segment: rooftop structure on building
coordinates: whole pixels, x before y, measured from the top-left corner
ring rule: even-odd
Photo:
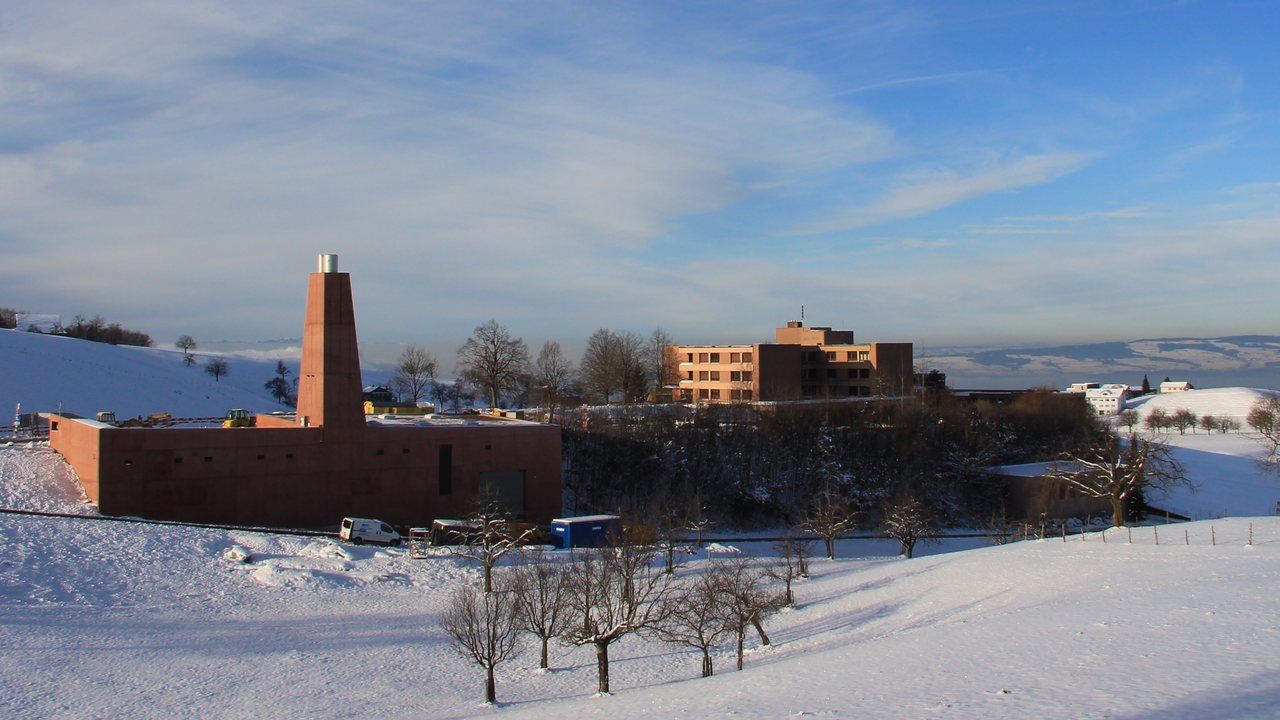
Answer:
[[[701,403],[765,402],[911,395],[914,385],[912,368],[913,348],[912,343],[878,343],[856,344],[852,330],[834,330],[830,327],[805,327],[802,322],[792,321],[775,330],[775,342],[746,345],[679,345],[667,347],[678,363],[679,383],[672,391],[674,401]]]
[[[504,511],[533,523],[547,524],[561,513],[560,427],[511,419],[365,416],[350,274],[337,272],[337,256],[321,255],[319,272],[310,274],[297,408],[294,416],[257,415],[255,428],[124,428],[66,415],[51,415],[50,443],[74,467],[89,498],[107,515],[256,526],[323,528],[336,525],[343,516],[375,517],[397,525],[427,525],[433,519],[467,515],[482,495],[498,503]]]

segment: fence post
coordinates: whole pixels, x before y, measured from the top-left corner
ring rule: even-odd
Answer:
[[[1155,541],[1155,546],[1159,546],[1158,530],[1158,526],[1153,526]]]
[[[1066,528],[1066,524],[1065,522],[1061,525],[1062,531],[1062,538],[1064,543],[1067,542]]]
[[[1133,528],[1126,526],[1126,528],[1128,532],[1128,544],[1132,544],[1132,529]]]
[[[1185,544],[1189,546],[1189,533],[1185,528],[1184,530],[1184,536]]]
[[[1248,545],[1252,547],[1253,541],[1252,543],[1253,537],[1253,523],[1251,522],[1249,525]]]
[[[1216,529],[1211,525],[1211,542],[1213,546],[1216,546]]]

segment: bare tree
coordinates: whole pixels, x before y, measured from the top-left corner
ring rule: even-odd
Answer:
[[[427,391],[428,396],[436,402],[437,411],[444,411],[450,398],[450,386],[433,380],[429,384]]]
[[[1150,431],[1155,432],[1160,432],[1167,429],[1171,426],[1171,420],[1168,413],[1162,408],[1153,408],[1147,415],[1143,422],[1143,426]]]
[[[900,541],[901,551],[908,559],[913,559],[915,544],[931,535],[936,528],[933,516],[928,507],[918,500],[913,490],[907,486],[896,500],[885,507],[882,515],[880,535]]]
[[[656,544],[664,559],[665,573],[673,574],[678,564],[676,560],[677,556],[684,551],[690,534],[688,513],[689,499],[678,493],[665,493],[652,503],[649,511],[650,524],[653,528]]]
[[[1185,432],[1188,428],[1194,430],[1197,424],[1198,418],[1197,414],[1190,410],[1185,408],[1181,408],[1174,411],[1169,418],[1172,425],[1178,430],[1180,435],[1185,435]]]
[[[194,358],[191,356],[190,351],[197,348],[197,342],[189,335],[183,334],[175,342],[175,347],[183,351],[183,358],[182,362],[189,367],[194,363]]]
[[[1129,429],[1131,431],[1138,426],[1140,419],[1139,413],[1133,409],[1126,409],[1121,412],[1118,417],[1118,424]]]
[[[480,593],[468,585],[456,589],[447,607],[440,617],[440,625],[450,637],[452,646],[462,656],[481,666],[486,672],[485,702],[490,703],[496,702],[495,668],[501,663],[517,657],[521,651],[520,628],[515,602],[515,592]]]
[[[512,582],[517,610],[523,629],[539,638],[541,647],[539,668],[548,669],[548,646],[551,639],[559,637],[565,632],[570,615],[568,604],[570,597],[568,577],[564,564],[550,558],[543,552],[531,552],[523,555],[522,562],[515,570]]]
[[[586,388],[597,394],[605,404],[609,403],[613,394],[621,391],[621,379],[618,372],[619,338],[607,329],[602,328],[595,331],[588,339],[580,364],[582,380]]]
[[[796,580],[807,576],[807,562],[812,553],[813,541],[789,530],[784,533],[782,538],[773,544],[776,561],[764,568],[766,575],[784,583],[784,592],[782,598],[782,606],[792,607],[796,604],[791,584]]]
[[[1200,418],[1199,425],[1200,429],[1205,430],[1208,434],[1212,434],[1213,431],[1219,429],[1219,419],[1213,415],[1205,415]]]
[[[416,403],[426,397],[437,368],[436,358],[426,350],[415,345],[408,345],[399,356],[395,368],[396,373],[397,389],[410,402]]]
[[[674,339],[661,328],[657,328],[650,334],[645,352],[649,366],[647,372],[652,384],[656,399],[660,398],[663,386],[678,383],[678,360],[674,351]]]
[[[771,644],[763,626],[764,621],[787,603],[784,597],[766,587],[763,580],[770,575],[763,569],[753,566],[749,560],[742,558],[723,564],[717,578],[720,597],[725,609],[726,624],[736,639],[737,670],[743,669],[745,636],[749,627],[754,627],[761,639],[762,645],[767,646]]]
[[[486,393],[491,407],[497,407],[503,393],[518,389],[523,375],[530,360],[527,347],[521,338],[513,338],[505,326],[499,325],[495,319],[474,328],[474,333],[458,351],[458,366],[462,378],[478,387]]]
[[[629,331],[612,332],[606,329],[598,329],[589,338],[580,365],[582,379],[587,388],[593,391],[607,404],[616,393],[625,404],[645,396],[648,384],[648,375],[644,357],[645,339]]]
[[[1256,399],[1245,419],[1254,434],[1254,438],[1264,447],[1266,454],[1260,461],[1263,467],[1273,472],[1280,471],[1280,412],[1280,396],[1272,393],[1268,393]]]
[[[505,556],[525,543],[535,532],[534,528],[518,529],[509,517],[503,514],[500,505],[492,499],[481,498],[477,503],[477,509],[469,514],[465,520],[470,529],[467,545],[452,549],[453,554],[475,562],[481,566],[483,574],[483,592],[492,592],[492,582],[493,570]]]
[[[834,545],[836,540],[855,527],[857,523],[857,517],[848,504],[844,502],[834,487],[828,486],[810,504],[801,523],[800,528],[822,540],[828,559],[834,559],[835,555]]]
[[[725,572],[722,566],[712,565],[686,585],[680,593],[669,600],[671,606],[665,621],[656,628],[656,635],[667,643],[689,647],[700,651],[702,660],[702,677],[711,677],[714,671],[711,650],[721,644],[731,632],[725,598],[722,589]]]
[[[1241,422],[1238,419],[1231,417],[1224,416],[1217,419],[1217,427],[1221,433],[1226,433],[1240,430],[1242,426]]]
[[[225,359],[217,357],[212,357],[207,359],[204,365],[204,371],[215,378],[215,381],[220,381],[220,377],[229,374],[230,368],[229,364]]]
[[[609,694],[609,647],[623,637],[632,633],[652,632],[666,617],[671,605],[666,600],[672,585],[671,576],[652,566],[652,549],[648,551],[648,562],[638,562],[644,555],[643,548],[635,548],[630,555],[624,556],[623,548],[611,548],[586,551],[578,555],[570,566],[571,599],[568,604],[572,617],[563,638],[572,645],[592,645],[596,648],[598,676],[598,692]]]
[[[1102,434],[1082,452],[1063,454],[1049,470],[1049,475],[1062,481],[1082,494],[1090,497],[1110,499],[1113,512],[1113,526],[1120,527],[1125,524],[1125,503],[1131,496],[1148,488],[1167,489],[1177,486],[1192,486],[1181,464],[1176,461],[1169,447],[1131,434],[1127,440],[1109,432]]]
[[[538,388],[541,401],[547,408],[550,416],[554,417],[562,397],[570,391],[576,376],[572,362],[563,354],[559,342],[547,341],[543,346],[534,365],[534,381]]]

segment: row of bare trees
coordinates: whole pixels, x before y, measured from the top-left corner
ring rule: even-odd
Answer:
[[[675,381],[675,357],[667,350],[674,340],[659,328],[646,338],[630,331],[599,330],[591,334],[578,367],[566,356],[558,342],[547,341],[534,358],[524,341],[494,319],[477,326],[457,353],[456,369],[459,379],[477,390],[490,406],[497,407],[505,401],[543,406],[553,413],[568,398],[587,397],[606,404],[612,401],[633,402],[644,400],[657,388]],[[416,402],[432,394],[438,363],[435,357],[422,348],[410,345],[398,358],[391,390],[411,402]]]
[[[575,551],[566,561],[547,552],[523,552],[519,564],[496,572],[490,591],[468,585],[456,589],[439,621],[458,653],[486,671],[485,695],[487,703],[496,701],[494,668],[521,655],[526,635],[536,638],[540,649],[539,668],[548,668],[550,643],[595,650],[599,693],[610,693],[610,648],[626,637],[635,636],[698,650],[703,678],[713,674],[712,652],[732,641],[736,647],[737,667],[742,669],[747,637],[753,628],[766,646],[770,643],[764,628],[767,618],[793,599],[789,584],[795,577],[775,566],[758,566],[747,560],[712,561],[695,573],[666,573],[655,545],[628,543],[616,547]],[[778,592],[769,578],[789,577],[786,594]]]

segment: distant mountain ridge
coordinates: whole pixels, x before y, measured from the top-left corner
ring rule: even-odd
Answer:
[[[1059,385],[1090,380],[1139,384],[1145,374],[1154,385],[1167,376],[1176,380],[1187,380],[1198,386],[1252,386],[1280,389],[1280,336],[1260,335],[1239,335],[1214,338],[1155,338],[1130,341],[1034,348],[997,349],[981,348],[947,348],[934,350],[917,362],[947,373],[950,386],[1027,387],[1040,384]]]

